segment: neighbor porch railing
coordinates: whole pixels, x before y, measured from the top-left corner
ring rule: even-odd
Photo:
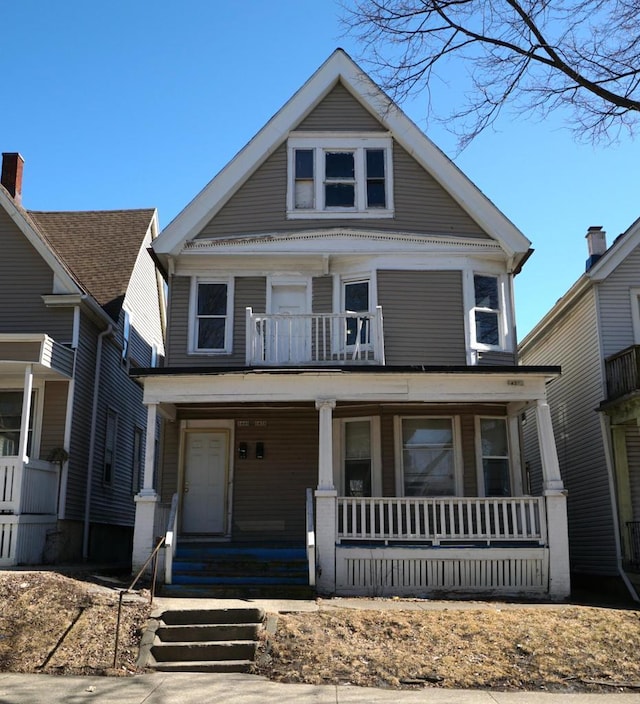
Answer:
[[[384,497],[365,498],[339,497],[337,515],[337,541],[353,540],[362,541],[406,542],[410,541],[427,542],[433,545],[484,542],[524,542],[544,545],[547,541],[544,497],[474,498],[406,498]]]
[[[379,305],[374,312],[315,313],[309,314],[272,314],[254,313],[251,308],[246,308],[246,365],[263,364],[267,365],[284,364],[385,364],[382,309]]]
[[[171,508],[164,541],[165,551],[165,561],[164,565],[165,575],[165,584],[172,584],[172,567],[177,545],[178,529],[178,516],[179,496],[176,492],[172,498]]]
[[[605,360],[605,368],[607,388],[607,400],[614,400],[623,396],[626,394],[640,389],[640,345],[633,345],[610,357]]]
[[[18,456],[0,457],[0,512],[15,514],[57,514],[58,467],[54,464],[40,460],[31,459],[26,465]]]
[[[308,565],[309,586],[315,586],[316,582],[316,559],[315,520],[314,515],[313,492],[312,488],[307,488],[306,493],[306,546]]]

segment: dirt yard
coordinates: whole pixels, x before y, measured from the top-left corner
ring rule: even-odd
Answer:
[[[446,606],[443,610],[407,611],[402,600],[394,600],[393,611],[328,608],[326,602],[318,613],[279,614],[275,633],[263,642],[256,671],[272,679],[286,682],[335,683],[397,688],[484,688],[501,690],[640,691],[640,611],[633,608],[597,608],[585,606],[524,606],[477,602]],[[116,667],[113,666],[118,595],[115,589],[49,572],[0,572],[0,672],[128,675],[135,674],[139,640],[150,609],[145,591],[124,602]]]
[[[148,603],[142,596],[129,598],[123,603],[117,663],[114,669],[114,653],[118,600],[118,591],[98,585],[70,578],[51,572],[7,572],[0,572],[0,671],[58,674],[94,674],[127,675],[135,672],[139,640],[150,609]]]

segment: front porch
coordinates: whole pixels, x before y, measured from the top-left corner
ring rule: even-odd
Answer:
[[[203,511],[191,497],[195,475],[189,473],[189,461],[222,453],[226,463],[218,522],[199,539],[262,544],[287,539],[307,548],[308,581],[322,594],[401,595],[486,595],[564,598],[569,592],[565,495],[559,475],[548,408],[544,399],[544,385],[507,384],[501,373],[438,374],[418,373],[364,374],[308,371],[290,374],[280,369],[272,373],[218,374],[198,378],[199,399],[190,396],[190,380],[180,377],[180,398],[170,392],[163,373],[145,379],[145,392],[159,400],[149,405],[151,415],[161,411],[170,418],[163,454],[172,460],[163,466],[156,494],[152,477],[145,476],[145,490],[139,495],[133,565],[144,562],[156,534],[166,537],[165,582],[173,581],[173,554],[180,542],[198,540],[194,511]],[[544,464],[543,496],[526,496],[527,479],[519,459],[518,416],[529,404],[535,407]],[[336,394],[309,402],[306,383]],[[485,392],[470,388],[481,380]],[[257,394],[254,385],[271,386]],[[205,440],[209,449],[198,455]],[[227,396],[227,383],[236,393]],[[143,531],[151,538],[145,547]],[[168,500],[175,493],[171,510]],[[280,400],[288,393],[295,398]]]
[[[45,334],[0,334],[0,567],[27,564],[42,564],[48,536],[57,527],[60,478],[60,462],[44,460],[56,450],[56,457],[62,459],[65,452],[62,448],[65,438],[65,415],[69,383],[73,370],[74,352]]]

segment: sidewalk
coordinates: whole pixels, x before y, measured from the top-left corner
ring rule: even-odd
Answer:
[[[622,694],[560,694],[540,692],[497,692],[437,689],[403,690],[388,690],[329,685],[319,686],[275,683],[258,676],[239,674],[156,673],[128,678],[87,677],[70,677],[42,675],[0,674],[0,704],[166,704],[263,704],[268,701],[283,704],[621,704],[640,704],[640,693]]]

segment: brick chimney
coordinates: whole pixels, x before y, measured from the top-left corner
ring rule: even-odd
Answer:
[[[592,266],[599,260],[606,251],[607,247],[606,240],[606,233],[602,228],[602,226],[589,226],[586,236],[589,256],[586,262],[586,271],[589,271]]]
[[[22,190],[22,181],[24,161],[23,157],[18,153],[2,153],[2,167],[0,179],[1,184],[5,187],[17,204],[21,206]]]

